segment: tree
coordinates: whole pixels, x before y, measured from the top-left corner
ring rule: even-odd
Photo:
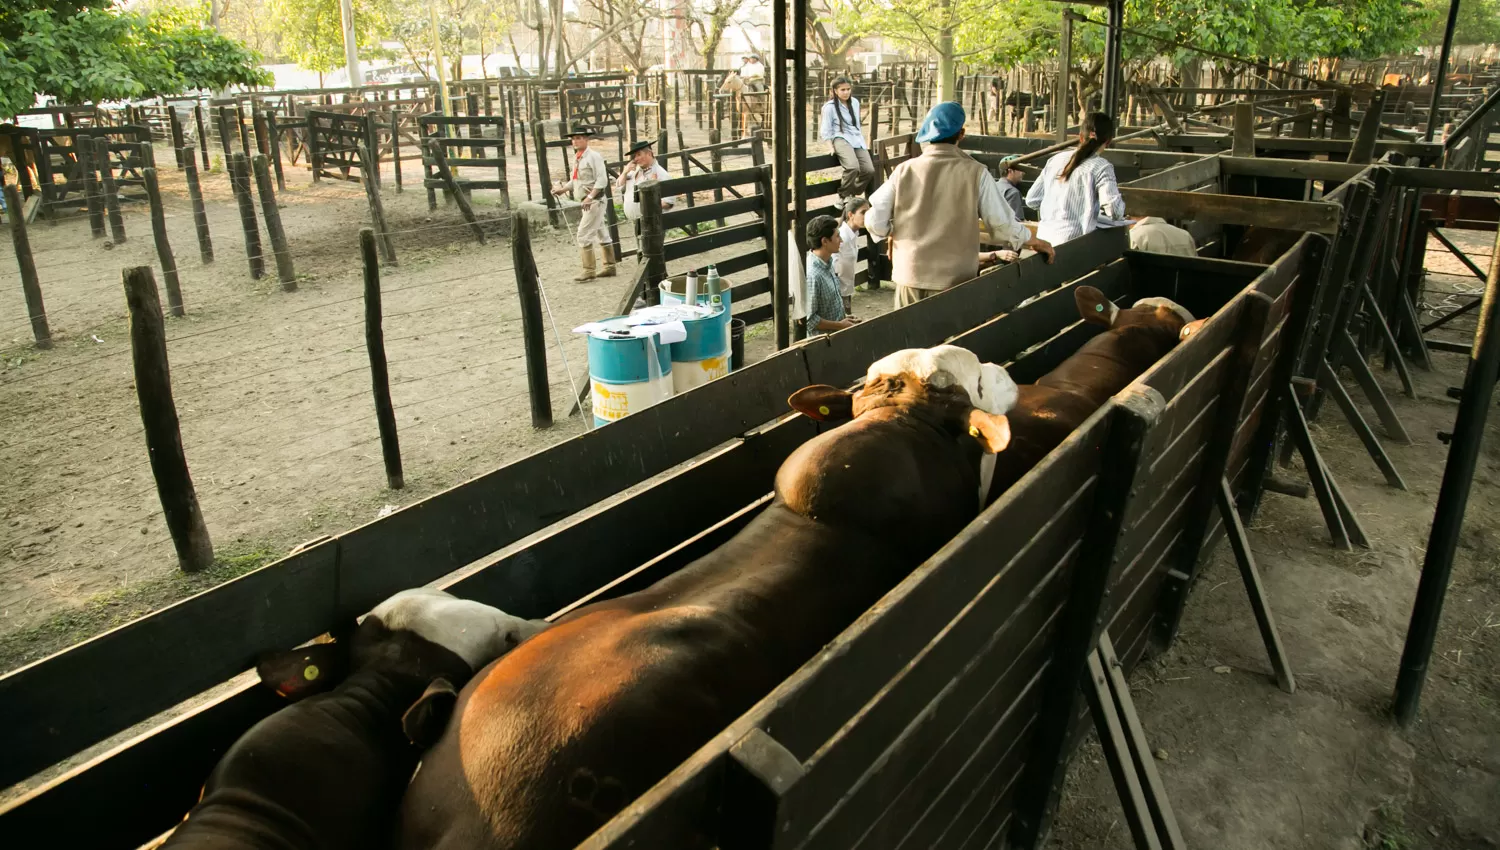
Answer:
[[[1462,0],[1456,26],[1454,44],[1469,45],[1500,42],[1500,0]],[[1420,44],[1427,46],[1441,45],[1444,37],[1450,0],[1424,0],[1430,17],[1428,27],[1421,33]]]
[[[86,8],[69,15],[39,8],[24,13],[15,24],[15,37],[0,42],[0,115],[13,115],[32,106],[39,95],[53,96],[63,103],[94,102],[178,94],[195,89],[220,89],[233,85],[269,85],[270,76],[258,68],[259,56],[244,46],[201,25],[169,15],[151,15]]]
[[[28,13],[37,11],[48,12],[58,17],[67,18],[87,9],[106,10],[114,0],[4,0],[0,5],[0,42],[10,43],[20,38],[27,28],[23,20]]]
[[[731,20],[745,4],[746,0],[714,0],[711,4],[693,10],[690,26],[698,30],[701,57],[705,68],[714,69],[718,50],[725,31]]]
[[[848,30],[833,23],[837,16],[835,11],[840,5],[841,0],[828,0],[821,6],[810,4],[807,20],[807,35],[809,51],[819,56],[824,66],[832,71],[847,68],[849,51],[862,39],[873,32],[865,21],[856,17],[846,17],[844,23]],[[835,31],[831,34],[830,27]]]
[[[951,100],[955,96],[957,63],[968,58],[994,53],[997,34],[1015,23],[1009,7],[987,0],[836,0],[835,22],[841,31],[857,31],[863,28],[926,52],[937,59],[939,74],[938,101]]]
[[[269,0],[267,11],[278,33],[282,57],[308,69],[322,74],[344,65],[343,28],[339,0]],[[354,0],[353,5],[357,48],[362,51],[379,49],[379,37],[386,30],[385,9],[368,0]]]
[[[587,24],[622,53],[627,65],[639,73],[650,66],[645,57],[648,32],[652,22],[661,20],[662,14],[656,0],[582,0],[581,5],[591,13]],[[577,51],[581,54],[587,51]]]

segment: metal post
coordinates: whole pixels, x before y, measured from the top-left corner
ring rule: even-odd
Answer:
[[[1065,142],[1068,137],[1067,133],[1071,117],[1068,107],[1069,82],[1071,61],[1072,28],[1073,18],[1071,10],[1065,9],[1062,16],[1058,64],[1057,88],[1054,97],[1055,101],[1056,141]],[[1003,107],[997,102],[997,124],[1003,128]]]
[[[796,245],[796,258],[806,257],[805,225],[807,216],[807,129],[808,125],[806,47],[807,0],[792,0],[792,48],[793,66],[790,116],[791,168],[791,192],[794,215],[791,221],[791,242]],[[802,339],[807,335],[803,332],[794,334],[796,339]]]
[[[1109,0],[1107,11],[1107,21],[1104,68],[1102,73],[1104,84],[1101,111],[1113,118],[1117,111],[1117,102],[1119,98],[1121,54],[1121,28],[1124,15],[1123,0]]]
[[[1433,80],[1433,89],[1428,118],[1423,140],[1429,143],[1433,140],[1440,116],[1440,100],[1448,63],[1455,33],[1456,24],[1459,12],[1460,0],[1451,0],[1449,9],[1444,38],[1438,63]]]
[[[1394,710],[1398,723],[1406,728],[1415,719],[1433,648],[1458,542],[1495,383],[1500,371],[1500,234],[1497,234],[1473,345],[1454,428],[1396,684]]]
[[[771,198],[772,250],[773,255],[772,298],[775,341],[778,351],[790,345],[790,313],[788,228],[789,182],[798,175],[790,173],[790,94],[788,90],[787,51],[788,0],[773,0],[771,81],[773,154]]]

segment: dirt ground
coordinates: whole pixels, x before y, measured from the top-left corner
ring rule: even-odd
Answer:
[[[1267,493],[1250,539],[1297,683],[1294,696],[1277,689],[1229,548],[1222,543],[1193,593],[1179,641],[1168,652],[1140,666],[1132,680],[1132,693],[1188,846],[1236,850],[1335,848],[1342,850],[1475,850],[1500,846],[1500,547],[1500,423],[1489,423],[1418,723],[1403,732],[1390,717],[1391,697],[1447,452],[1435,434],[1452,430],[1457,404],[1444,391],[1463,382],[1465,357],[1434,353],[1434,371],[1414,370],[1418,399],[1406,398],[1394,371],[1380,376],[1414,443],[1383,442],[1410,489],[1390,489],[1339,412],[1330,403],[1313,426],[1317,443],[1372,540],[1372,548],[1343,552],[1333,548],[1315,502]],[[1133,847],[1099,747],[1092,739],[1075,762],[1050,846],[1062,850],[1098,850]],[[1475,278],[1443,273],[1429,277],[1427,302],[1440,305],[1457,284],[1473,288]],[[1481,267],[1487,267],[1492,235],[1458,233]],[[1437,335],[1456,341],[1472,338],[1474,322],[1465,317]],[[1455,261],[1434,251],[1428,268],[1459,272]],[[1305,482],[1300,471],[1287,471],[1286,477]]]
[[[195,577],[180,574],[154,489],[134,389],[121,269],[152,264],[166,299],[145,203],[124,204],[125,243],[90,238],[86,216],[30,226],[31,240],[56,348],[35,350],[9,238],[0,245],[0,463],[8,482],[0,496],[0,671],[7,670],[267,562],[303,540],[339,532],[584,431],[585,417],[567,415],[576,391],[587,386],[586,342],[572,328],[613,314],[636,261],[626,260],[617,278],[574,284],[579,262],[570,232],[533,224],[533,245],[548,310],[548,364],[555,424],[544,431],[531,428],[513,263],[497,191],[475,192],[477,214],[490,220],[488,245],[477,245],[453,205],[429,213],[416,162],[405,163],[406,192],[397,195],[390,165],[385,168],[383,200],[400,265],[383,269],[384,331],[406,483],[400,492],[386,488],[370,390],[357,233],[370,219],[361,185],[327,180],[314,186],[306,169],[289,167],[279,205],[299,278],[296,292],[281,292],[269,257],[267,276],[255,281],[249,273],[240,220],[218,152],[203,179],[216,262],[201,264],[183,175],[162,146],[157,150],[169,236],[180,270],[186,316],[168,320],[169,358],[187,458],[220,561]],[[762,358],[774,349],[765,324],[747,332],[747,360]],[[856,296],[856,311],[870,316],[890,308],[890,289]],[[526,201],[520,158],[513,157],[509,168],[514,203]],[[595,143],[612,160],[614,142]]]

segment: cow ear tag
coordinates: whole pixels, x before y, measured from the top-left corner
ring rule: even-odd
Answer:
[[[853,418],[852,402],[853,396],[850,392],[827,385],[814,385],[799,390],[788,397],[788,403],[791,408],[817,421],[842,422]]]

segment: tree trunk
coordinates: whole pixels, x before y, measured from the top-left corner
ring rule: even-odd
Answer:
[[[945,26],[938,33],[937,51],[939,58],[939,81],[938,102],[955,100],[956,88],[956,61],[954,55],[954,32],[952,26],[952,0],[942,0],[940,7]]]
[[[701,55],[703,59],[705,69],[711,70],[715,68],[717,50],[721,42],[723,34],[723,28],[714,20],[706,34]]]

